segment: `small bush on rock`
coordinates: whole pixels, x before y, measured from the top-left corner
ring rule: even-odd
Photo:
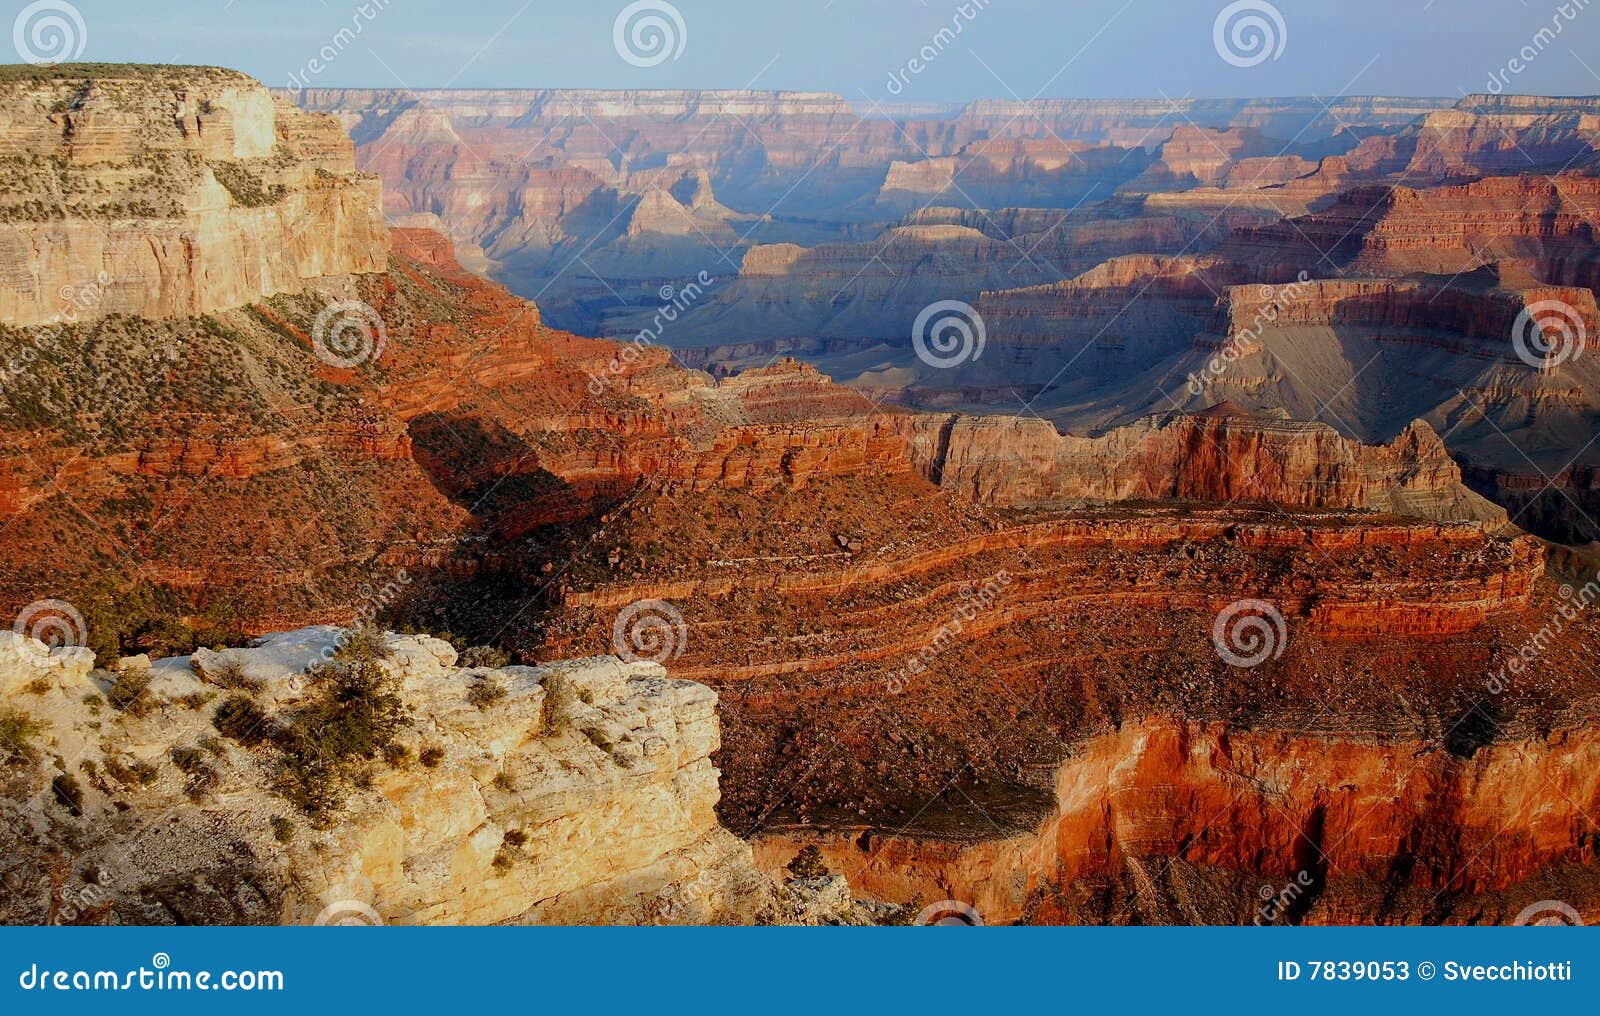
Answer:
[[[0,710],[0,765],[24,764],[33,761],[38,757],[33,747],[33,741],[42,731],[42,726],[29,715],[18,710],[6,708]]]
[[[385,631],[373,625],[362,625],[348,631],[339,647],[335,650],[335,661],[342,663],[368,663],[387,660],[393,656]]]
[[[153,678],[150,669],[136,668],[124,671],[118,675],[113,685],[107,693],[108,700],[115,709],[136,717],[146,716],[153,708],[153,701],[147,690]]]
[[[234,696],[225,700],[217,709],[213,717],[213,726],[224,736],[246,747],[251,747],[265,743],[272,735],[266,712],[251,699],[241,696]]]
[[[308,674],[313,692],[311,700],[293,711],[274,741],[282,753],[282,766],[277,783],[278,791],[307,814],[320,819],[339,808],[346,786],[363,778],[370,784],[370,769],[362,763],[383,757],[408,719],[394,679],[385,668],[370,660],[318,666]]]
[[[487,646],[473,646],[462,651],[457,660],[457,666],[468,669],[503,669],[511,664],[511,654],[502,648]]]
[[[786,867],[791,877],[798,879],[826,878],[832,874],[824,862],[820,849],[815,845],[808,845],[802,849]]]

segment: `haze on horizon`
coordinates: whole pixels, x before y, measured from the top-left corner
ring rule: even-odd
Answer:
[[[951,103],[984,98],[1195,98],[1358,95],[1455,96],[1484,91],[1497,76],[1506,92],[1559,95],[1600,94],[1600,54],[1600,15],[1587,0],[1342,0],[1245,0],[1244,17],[1269,7],[1282,17],[1274,56],[1226,59],[1213,32],[1227,0],[798,0],[788,3],[729,0],[671,0],[682,30],[667,21],[675,52],[657,61],[624,58],[613,34],[626,0],[483,0],[469,4],[436,0],[172,0],[136,5],[120,0],[72,0],[87,29],[81,60],[208,64],[234,67],[278,88],[298,81],[313,87],[750,89],[830,91],[857,102]],[[913,73],[906,69],[929,51],[935,56]]]

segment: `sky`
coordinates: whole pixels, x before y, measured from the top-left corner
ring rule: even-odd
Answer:
[[[273,86],[458,87],[742,88],[830,91],[856,101],[952,103],[982,98],[1086,97],[1455,96],[1490,89],[1541,94],[1600,94],[1600,0],[1240,0],[1232,17],[1219,22],[1228,0],[670,0],[641,0],[631,18],[618,21],[629,4],[619,0],[38,0],[30,24],[55,13],[78,60],[220,64],[243,70]],[[14,48],[49,57],[59,53],[24,29],[25,3],[9,0]]]

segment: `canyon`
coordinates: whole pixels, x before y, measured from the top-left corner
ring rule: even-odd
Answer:
[[[540,303],[553,325],[621,340],[643,334],[685,364],[720,376],[792,354],[873,400],[920,410],[1040,416],[1061,429],[1091,436],[1169,410],[1201,411],[1219,402],[1324,422],[1364,444],[1390,443],[1419,418],[1441,435],[1480,493],[1501,500],[1541,534],[1586,542],[1597,539],[1593,494],[1560,478],[1600,464],[1587,440],[1600,416],[1593,358],[1515,353],[1520,312],[1533,307],[1546,334],[1595,328],[1596,105],[1593,99],[1471,94],[1454,101],[1350,97],[1325,108],[1303,100],[978,102],[942,108],[848,101],[825,93],[302,90],[292,96],[301,107],[336,114],[355,137],[357,164],[383,178],[390,217],[446,230],[472,265]],[[912,335],[922,309],[953,300],[974,307],[990,342],[950,365],[914,356]],[[660,310],[695,277],[712,279],[662,327]],[[1511,494],[1533,480],[1545,491],[1532,501]]]
[[[0,645],[8,737],[6,854],[35,892],[9,920],[51,921],[62,887],[97,896],[86,922],[313,922],[343,903],[392,923],[888,923],[934,900],[965,900],[991,923],[1251,923],[1269,887],[1310,880],[1287,923],[1504,923],[1543,898],[1596,913],[1594,559],[1585,527],[1596,361],[1555,345],[1529,363],[1510,337],[1528,308],[1557,301],[1595,328],[1584,101],[1058,102],[867,114],[826,93],[304,91],[289,97],[228,71],[60,65],[0,80],[0,144],[54,187],[6,206],[18,262],[0,276],[0,600],[21,627]],[[969,299],[988,325],[983,355],[942,371],[911,354],[910,319],[935,299]],[[335,730],[355,704],[407,720],[328,765],[295,734],[311,717]],[[48,599],[55,616],[32,640],[22,617]],[[590,281],[562,281],[573,254],[591,266]],[[329,319],[359,341],[330,350]],[[1313,262],[1299,233],[1334,242]],[[1548,175],[1511,164],[1516,144]]]

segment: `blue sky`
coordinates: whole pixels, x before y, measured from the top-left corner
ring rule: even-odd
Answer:
[[[1509,92],[1600,95],[1600,2],[1564,20],[1559,0],[1271,0],[1282,18],[1282,55],[1249,67],[1220,56],[1212,28],[1228,0],[674,0],[681,19],[682,53],[652,66],[636,66],[618,55],[612,31],[625,0],[72,0],[88,30],[81,59],[222,64],[246,71],[275,86],[296,74],[319,86],[462,87],[755,88],[835,91],[853,99],[951,102],[977,98],[1386,94],[1452,96],[1485,89],[1492,74],[1504,75]],[[1534,56],[1518,74],[1505,72],[1525,46]],[[306,70],[325,48],[335,56],[315,73]],[[959,21],[962,32],[939,43],[935,33]],[[1535,43],[1539,30],[1559,25],[1562,31]],[[337,43],[336,34],[358,23],[362,30]],[[907,69],[923,53],[934,54],[916,73]],[[12,17],[26,5],[9,0]],[[899,72],[898,93],[888,82]]]

